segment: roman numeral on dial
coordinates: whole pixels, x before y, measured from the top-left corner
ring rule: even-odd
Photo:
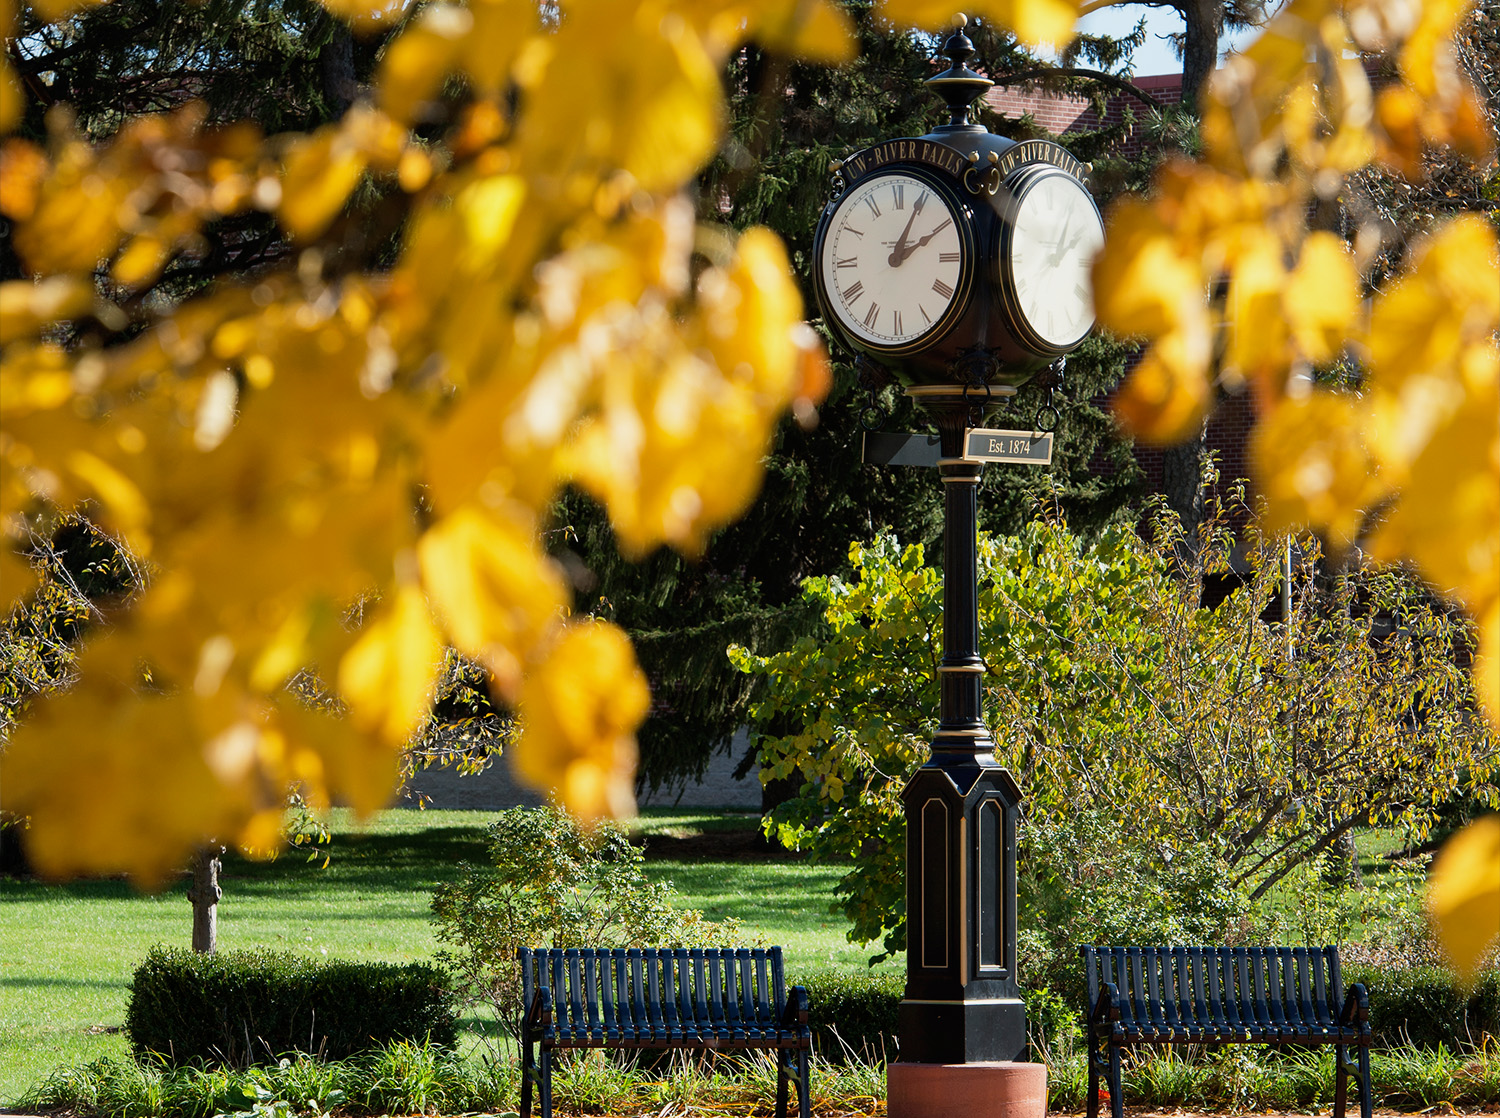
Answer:
[[[864,318],[864,325],[868,328],[873,328],[876,319],[878,315],[879,304],[872,301],[871,305]]]
[[[945,299],[950,298],[955,290],[940,279],[934,279],[932,286],[933,290]]]
[[[842,292],[846,304],[851,303],[857,299],[863,292],[863,288],[862,281],[857,281]]]
[[[958,251],[952,252],[944,252],[939,254],[939,261],[946,263],[955,263],[960,261],[961,255]]]

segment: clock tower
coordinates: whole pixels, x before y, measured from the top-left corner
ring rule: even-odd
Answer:
[[[1103,224],[1087,185],[1087,168],[1054,142],[997,137],[970,119],[970,105],[993,84],[967,66],[974,50],[963,15],[942,49],[949,67],[926,82],[948,105],[949,121],[923,137],[888,139],[834,164],[833,194],[816,227],[813,270],[817,301],[830,330],[845,349],[891,373],[932,419],[939,435],[932,460],[943,481],[945,514],[943,655],[940,664],[940,719],[928,759],[903,790],[907,830],[907,983],[899,1014],[899,1061],[889,1066],[889,1118],[945,1118],[949,1115],[1043,1118],[1046,1108],[1046,1065],[1026,1062],[1027,1038],[1016,951],[1016,829],[1023,793],[1010,773],[998,764],[982,708],[985,665],[979,653],[976,535],[977,490],[984,461],[1050,461],[1050,433],[988,431],[983,420],[1019,386],[1078,346],[1094,324],[1089,266],[1103,244]],[[1032,446],[1044,441],[1048,458],[1036,459]]]

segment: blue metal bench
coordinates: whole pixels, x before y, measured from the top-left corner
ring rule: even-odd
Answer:
[[[800,1118],[809,1118],[809,1057],[811,1049],[807,991],[801,985],[786,989],[780,947],[760,949],[519,949],[523,988],[521,1116],[530,1118],[533,1082],[539,1094],[541,1118],[552,1118],[552,1053],[564,1049],[612,1048],[625,1049],[776,1050],[778,1066],[777,1118],[786,1118],[789,1079],[796,1079]]]
[[[1087,1033],[1089,1070],[1087,1118],[1099,1118],[1098,1086],[1101,1075],[1108,1081],[1112,1118],[1122,1118],[1121,1049],[1139,1043],[1259,1043],[1295,1046],[1335,1045],[1336,1071],[1332,1118],[1344,1118],[1348,1077],[1355,1077],[1362,1118],[1372,1118],[1369,1054],[1371,1039],[1366,988],[1357,982],[1344,997],[1336,946],[1314,949],[1278,947],[1223,948],[1203,947],[1083,947],[1081,951],[1086,973],[1089,1005]],[[1358,1049],[1356,1062],[1350,1062],[1348,1048]]]

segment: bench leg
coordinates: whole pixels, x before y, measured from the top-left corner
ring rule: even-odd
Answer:
[[[543,1048],[540,1057],[539,1093],[540,1111],[540,1118],[552,1118],[552,1103],[551,1076],[553,1061],[553,1055],[550,1049]]]
[[[531,1118],[532,1094],[533,1083],[536,1073],[534,1046],[530,1040],[523,1041],[522,1076],[520,1098],[520,1112],[521,1118]]]
[[[777,1048],[777,1096],[775,1114],[775,1118],[787,1118],[788,1086],[788,1050],[783,1048]]]
[[[1120,1045],[1111,1045],[1109,1071],[1108,1075],[1112,1118],[1124,1118],[1123,1099],[1121,1050]]]
[[[1090,1036],[1087,1049],[1088,1081],[1086,1103],[1086,1118],[1099,1118],[1099,1107],[1098,1092],[1102,1055],[1094,1038]],[[523,1114],[523,1118],[529,1117]]]
[[[1345,1118],[1347,1099],[1347,1087],[1349,1072],[1347,1046],[1338,1043],[1335,1047],[1336,1071],[1332,1118]]]
[[[1361,1118],[1372,1118],[1373,1103],[1370,1070],[1370,1051],[1367,1044],[1361,1044],[1359,1048],[1358,1067]]]
[[[797,1055],[799,1118],[811,1118],[810,1097],[810,1055],[808,1049],[800,1049]],[[1368,1114],[1363,1118],[1369,1118]]]

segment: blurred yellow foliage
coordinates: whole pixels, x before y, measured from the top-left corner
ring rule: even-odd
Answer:
[[[152,566],[152,578],[81,653],[79,687],[39,702],[1,756],[7,808],[31,816],[33,857],[46,873],[123,872],[154,885],[209,835],[261,852],[292,783],[316,806],[337,799],[371,811],[391,797],[399,753],[427,711],[446,645],[479,659],[526,722],[518,763],[586,816],[632,808],[636,728],[650,701],[627,638],[613,626],[569,619],[570,590],[539,536],[560,487],[574,480],[603,499],[626,545],[641,554],[667,543],[693,553],[752,500],[773,426],[787,409],[809,410],[828,388],[826,356],[808,327],[784,249],[768,232],[699,228],[684,189],[718,145],[725,115],[719,72],[746,35],[838,62],[854,49],[848,20],[831,4],[576,3],[559,26],[543,27],[534,5],[476,0],[424,8],[388,44],[371,99],[315,133],[264,138],[253,127],[206,128],[203,105],[130,121],[105,145],[85,143],[63,109],[49,113],[46,148],[11,137],[0,146],[0,202],[27,278],[0,286],[0,510],[13,537],[35,516],[89,502],[93,516]],[[182,300],[137,300],[212,221],[253,211],[273,214],[297,247],[287,264]],[[405,224],[394,265],[339,255],[363,183],[372,182]],[[463,74],[475,97],[440,137],[415,138],[448,74]],[[406,2],[327,2],[359,30],[396,25]],[[71,321],[133,326],[123,340],[55,345],[56,326]],[[313,670],[339,717],[290,696],[288,680]],[[35,584],[7,548],[3,573],[7,605]]]

